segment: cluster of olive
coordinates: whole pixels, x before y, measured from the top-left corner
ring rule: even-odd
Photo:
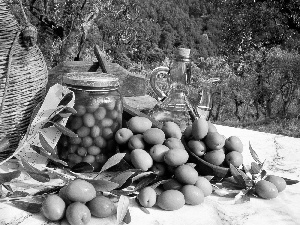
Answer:
[[[69,137],[62,135],[62,136],[59,142],[59,155],[61,159],[66,160],[69,166],[71,167],[81,162],[87,162],[94,166],[95,170],[98,170],[107,160],[110,156],[116,153],[116,144],[114,138],[114,134],[122,126],[122,105],[120,101],[115,99],[112,97],[107,97],[84,96],[86,97],[76,99],[74,109],[78,112],[70,117],[66,126],[79,136],[77,137]]]
[[[242,156],[243,148],[243,144],[239,137],[235,136],[231,136],[227,138],[223,135],[219,133],[214,125],[209,121],[207,121],[203,118],[198,118],[189,126],[185,129],[184,134],[185,139],[189,148],[194,154],[208,162],[214,165],[218,166],[227,167],[231,164],[236,167],[242,166],[243,161],[243,154]]]

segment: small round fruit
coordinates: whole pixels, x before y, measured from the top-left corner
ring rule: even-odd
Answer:
[[[162,144],[159,144],[152,146],[149,151],[149,153],[154,161],[159,162],[163,162],[164,160],[164,156],[167,151],[169,151],[169,148],[166,146]]]
[[[220,166],[218,165],[220,165],[224,162],[225,158],[225,154],[223,150],[222,149],[220,150],[215,150],[207,152],[204,156],[204,160],[214,165]]]
[[[204,199],[204,194],[202,190],[196,186],[188,184],[182,187],[180,191],[183,193],[185,200],[185,204],[194,205],[198,205],[202,203],[203,203]]]
[[[106,109],[103,107],[99,107],[94,113],[94,115],[95,119],[99,120],[99,121],[104,119],[106,115]]]
[[[130,118],[127,123],[128,128],[134,133],[140,133],[140,134],[144,133],[144,132],[152,127],[152,123],[150,119],[149,119],[145,117],[135,116],[131,118]]]
[[[87,136],[83,138],[82,139],[81,146],[88,148],[89,147],[93,144],[93,138],[89,137],[91,136]]]
[[[101,148],[105,148],[107,146],[107,142],[106,141],[102,136],[99,136],[95,138],[94,141],[95,145],[99,147],[101,150]]]
[[[103,130],[102,137],[107,140],[109,140],[113,138],[114,134],[111,128],[107,127],[103,128]]]
[[[82,118],[79,116],[76,116],[72,117],[72,120],[70,124],[71,129],[76,130],[80,128],[83,124]]]
[[[80,156],[84,156],[88,153],[87,152],[86,148],[82,147],[79,147],[77,150],[77,154]]]
[[[189,155],[186,150],[178,149],[171,149],[165,153],[164,157],[164,161],[167,165],[172,166],[179,166],[187,162],[188,161]]]
[[[72,202],[73,201],[69,200],[66,194],[66,190],[67,186],[63,186],[59,191],[58,196],[59,194],[59,198],[60,196],[66,204],[67,205],[71,204]]]
[[[232,164],[233,166],[238,167],[243,164],[243,156],[240,152],[234,151],[230,152],[225,155],[225,160],[228,165]]]
[[[181,129],[180,128],[176,123],[171,121],[168,121],[163,123],[162,129],[164,132],[166,136],[166,138],[172,137],[176,138],[181,139],[182,135]]]
[[[278,195],[278,191],[275,185],[272,183],[268,181],[264,180],[259,180],[255,185],[255,191],[258,196],[265,199],[269,199],[276,198]]]
[[[82,202],[84,203],[89,201],[96,197],[96,191],[93,185],[90,183],[84,180],[80,179],[75,179],[68,184],[66,190],[66,195],[69,200],[76,202]]]
[[[131,137],[133,136],[133,132],[130,129],[126,128],[122,128],[118,130],[115,134],[115,139],[117,143],[123,145],[121,144],[126,144],[130,138]]]
[[[68,158],[68,163],[72,164],[74,165],[79,163],[82,162],[82,157],[74,153],[70,154],[69,154],[67,158]]]
[[[184,184],[195,184],[198,179],[198,173],[196,169],[186,164],[185,164],[176,168],[174,172],[175,178],[180,182]]]
[[[109,127],[113,125],[114,121],[111,119],[109,118],[105,118],[99,121],[99,126],[103,128],[105,127]]]
[[[270,182],[274,184],[276,187],[278,191],[278,192],[282,192],[286,187],[286,181],[281,177],[274,175],[267,175],[265,179],[265,180]]]
[[[170,179],[164,183],[163,182],[163,186],[164,190],[171,190],[171,189],[175,190],[179,190],[181,189],[183,185],[177,180],[173,178],[171,179]]]
[[[203,118],[197,118],[192,124],[192,134],[195,140],[201,140],[207,135],[208,131],[208,125],[207,121]]]
[[[128,147],[130,150],[139,149],[145,149],[145,143],[143,139],[143,135],[141,134],[137,134],[133,135],[129,138],[128,143]]]
[[[74,138],[69,138],[69,142],[70,144],[77,145],[81,143],[82,139],[79,137],[72,137]]]
[[[92,127],[90,131],[90,136],[93,138],[100,136],[102,131],[100,127],[96,125]]]
[[[87,206],[84,204],[80,202],[74,202],[67,207],[66,212],[66,217],[68,222],[72,225],[85,225],[89,223],[91,219],[91,213]]]
[[[142,149],[135,149],[131,152],[130,157],[131,155],[131,162],[136,169],[140,169],[144,171],[146,171],[150,168],[151,168],[153,164],[153,160],[149,153]]]
[[[93,145],[89,147],[87,151],[89,153],[87,154],[93,155],[95,155],[93,156],[97,155],[101,153],[101,149],[97,146]]]
[[[87,127],[93,127],[95,124],[95,119],[93,115],[94,114],[88,113],[87,113],[83,115],[83,124]]]
[[[164,142],[165,147],[166,146],[170,149],[185,149],[185,148],[181,140],[181,139],[176,138],[172,137],[171,138],[167,138]]]
[[[208,132],[218,132],[216,126],[214,124],[209,121],[207,121],[208,123]]]
[[[176,190],[165,190],[167,191],[163,191],[157,198],[157,205],[161,208],[165,210],[174,211],[172,210],[177,210],[183,207],[185,203],[184,195],[180,191]]]
[[[189,140],[187,144],[191,151],[196,155],[201,157],[202,156],[206,153],[207,149],[207,148],[204,142],[203,141],[195,140]]]
[[[140,204],[144,207],[149,208],[155,205],[157,197],[156,195],[156,191],[151,187],[144,187],[139,193],[137,197],[138,200]]]
[[[44,216],[48,219],[52,221],[57,221],[63,218],[64,214],[65,216],[66,205],[63,199],[57,195],[53,194],[52,195],[48,195],[44,201],[43,200],[41,211]]]
[[[196,180],[195,186],[199,188],[203,191],[204,197],[211,195],[213,190],[212,186],[209,180],[204,177],[199,176],[197,182]]]
[[[184,138],[188,140],[188,139],[192,138],[192,125],[188,125],[190,126],[187,126],[185,130],[184,129],[183,134]]]
[[[115,214],[116,212],[116,207],[114,203],[108,198],[104,196],[97,196],[90,201],[86,203],[86,205],[89,209],[92,215],[96,217],[103,218],[108,217]]]
[[[74,109],[77,111],[76,116],[82,116],[86,113],[86,109],[85,106],[81,105],[76,105],[75,104]]]
[[[239,137],[235,136],[232,136],[228,137],[225,141],[225,147],[226,151],[230,152],[231,151],[236,151],[242,153],[243,151],[243,144]]]
[[[105,105],[104,105],[106,109],[111,110],[113,110],[115,106],[116,103],[114,99],[110,99],[110,101],[105,103]]]
[[[90,133],[90,128],[85,126],[81,126],[77,131],[77,133],[78,137],[82,138],[88,136]]]
[[[93,155],[85,155],[87,156],[83,157],[82,162],[87,162],[85,163],[93,164],[95,161],[95,156]]]
[[[159,144],[163,144],[165,140],[165,134],[161,129],[157,128],[149,128],[151,129],[147,129],[143,134],[143,137],[145,142],[151,145]]]
[[[97,99],[92,99],[87,103],[86,108],[87,112],[89,113],[93,113],[98,109],[99,105],[99,103]]]
[[[225,143],[225,139],[222,135],[217,132],[209,132],[206,136],[204,140],[205,143],[208,148],[212,150],[218,150],[224,147]]]

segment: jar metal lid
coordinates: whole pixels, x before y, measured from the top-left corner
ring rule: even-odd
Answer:
[[[111,74],[98,72],[70,72],[72,73],[67,73],[63,75],[63,83],[67,85],[75,86],[80,87],[103,88],[118,88],[119,86],[119,80],[117,76]]]

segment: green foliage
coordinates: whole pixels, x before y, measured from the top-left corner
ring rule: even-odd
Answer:
[[[50,68],[63,61],[82,60],[95,60],[93,49],[95,44],[102,46],[112,61],[118,63],[132,72],[149,74],[150,70],[165,63],[167,58],[172,58],[174,49],[180,46],[191,48],[191,57],[194,63],[193,68],[193,83],[191,88],[195,98],[199,97],[199,88],[208,86],[203,80],[216,77],[220,78],[220,82],[209,85],[214,98],[211,118],[215,121],[237,121],[241,123],[260,121],[265,119],[286,117],[299,118],[300,93],[299,88],[299,74],[300,22],[300,3],[296,1],[272,0],[247,1],[233,0],[220,1],[206,0],[147,0],[143,1],[135,0],[103,0],[79,1],[48,0],[46,1],[23,1],[24,8],[30,22],[38,28],[39,34],[38,43]],[[7,1],[20,23],[24,24],[18,0]]]

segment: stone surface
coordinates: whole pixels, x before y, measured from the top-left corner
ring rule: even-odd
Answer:
[[[136,110],[143,111],[152,109],[157,103],[157,100],[154,98],[148,95],[143,95],[145,96],[138,96],[128,97],[124,97],[124,103],[125,103],[131,107],[135,108]]]
[[[147,210],[151,213],[147,214],[140,209],[134,199],[131,199],[130,206],[131,221],[130,225],[208,225],[266,225],[270,224],[275,225],[300,225],[299,205],[300,199],[300,183],[292,185],[288,185],[286,189],[279,194],[277,198],[270,200],[266,200],[259,198],[251,197],[250,202],[239,204],[234,204],[234,199],[212,195],[206,197],[204,203],[197,206],[186,205],[180,209],[175,211],[164,211],[155,206]],[[228,137],[234,135],[240,137],[244,145],[244,161],[246,165],[253,161],[249,149],[249,143],[258,155],[261,161],[265,161],[265,168],[267,173],[282,176],[291,179],[300,180],[300,169],[299,165],[300,157],[299,150],[300,142],[300,138],[293,138],[279,135],[217,125],[218,132]],[[49,224],[54,225],[59,225],[60,223],[49,222],[40,214],[31,214],[16,208],[9,204],[0,203],[0,224],[39,225]],[[54,179],[50,182],[46,183],[41,183],[35,182],[28,178],[26,179],[13,181],[12,189],[16,183],[22,189],[30,188],[26,190],[33,193],[39,189],[60,184],[60,179]],[[109,225],[116,224],[116,216],[103,219],[93,217],[88,225],[104,224]],[[10,170],[6,167],[1,167],[0,172],[6,172]]]

